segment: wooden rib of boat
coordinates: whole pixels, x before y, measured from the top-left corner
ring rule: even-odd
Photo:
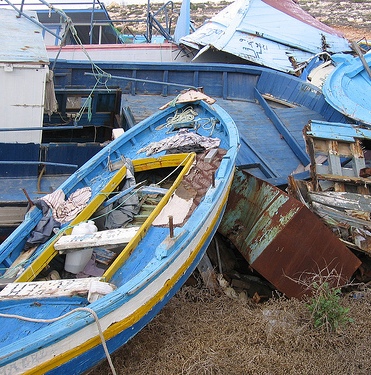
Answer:
[[[146,119],[109,144],[67,179],[57,191],[62,191],[67,198],[88,187],[92,196],[72,220],[61,223],[59,231],[39,243],[30,244],[36,225],[51,212],[44,214],[36,205],[28,213],[24,221],[0,246],[0,257],[3,288],[0,293],[0,317],[2,329],[0,336],[0,366],[6,374],[81,374],[93,367],[123,345],[152,319],[188,278],[202,257],[218,226],[224,211],[233,178],[239,142],[238,132],[233,120],[220,106],[196,99],[191,102],[170,105]],[[137,203],[128,205],[137,207],[125,227],[108,228],[108,217],[122,207],[129,197],[137,198]],[[88,250],[84,246],[94,249],[91,258],[78,278],[66,265],[68,255]],[[86,233],[74,233],[73,228],[93,219],[99,231]],[[194,114],[192,119],[169,122],[186,109]],[[6,269],[16,271],[12,277],[7,277]],[[43,202],[52,202],[50,194]],[[146,155],[152,151],[154,156]],[[130,186],[125,185],[133,179]]]

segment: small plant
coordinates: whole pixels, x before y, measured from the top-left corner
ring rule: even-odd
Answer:
[[[341,275],[334,266],[326,265],[322,269],[318,267],[318,272],[303,272],[298,279],[289,278],[293,281],[301,285],[307,297],[307,302],[306,306],[311,313],[313,324],[315,328],[323,328],[329,331],[336,331],[338,328],[354,321],[349,316],[349,309],[342,306],[341,299],[342,294],[341,289],[341,284],[345,288],[344,281]]]
[[[313,293],[309,303],[307,304],[308,308],[312,315],[314,327],[318,328],[322,327],[329,331],[335,331],[340,327],[345,325],[353,321],[348,315],[350,309],[341,306],[341,289],[337,287],[331,287],[329,283],[325,281],[324,283],[313,282],[311,286],[313,290]]]

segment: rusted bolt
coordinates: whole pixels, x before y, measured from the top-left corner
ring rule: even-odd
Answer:
[[[173,238],[174,236],[174,229],[173,220],[173,216],[169,216],[169,222],[170,238]]]

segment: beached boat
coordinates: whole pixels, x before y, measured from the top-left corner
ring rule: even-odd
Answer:
[[[320,275],[330,281],[335,286],[347,284],[361,264],[361,260],[347,248],[327,226],[302,202],[289,195],[282,190],[244,171],[237,168],[226,208],[218,232],[230,240],[246,260],[251,268],[266,279],[279,291],[289,297],[303,298],[312,292],[308,287],[306,281],[315,275]],[[329,274],[336,274],[338,278],[330,279]]]
[[[193,87],[203,87],[207,93],[217,98],[236,121],[243,142],[236,162],[258,177],[277,185],[287,184],[287,175],[304,171],[309,162],[302,136],[302,129],[311,119],[328,121],[347,122],[348,118],[332,108],[325,100],[319,89],[292,76],[268,69],[243,65],[221,64],[108,62],[105,54],[100,54],[102,61],[49,61],[45,48],[40,25],[32,22],[24,16],[18,18],[16,10],[0,8],[0,15],[4,29],[12,28],[19,36],[14,44],[9,33],[0,33],[3,47],[0,57],[0,77],[4,88],[0,105],[3,115],[0,121],[1,140],[0,145],[0,232],[6,235],[23,220],[29,202],[55,190],[68,176],[97,152],[116,135],[153,113],[168,100],[167,96],[177,96],[181,90]]]
[[[320,89],[296,77],[266,68],[228,64],[202,64],[118,63],[96,62],[105,74],[95,75],[90,73],[90,64],[76,61],[59,61],[55,67],[55,89],[57,93],[62,93],[73,85],[86,89],[94,87],[97,79],[103,80],[108,88],[120,88],[122,92],[123,126],[131,127],[165,103],[168,95],[176,95],[185,87],[201,87],[221,104],[236,122],[241,138],[241,146],[236,164],[252,174],[277,186],[287,184],[287,177],[291,174],[305,173],[309,176],[305,169],[310,163],[302,133],[304,126],[311,120],[345,122],[351,122],[351,120],[330,106],[326,101]]]
[[[241,62],[260,65],[295,75],[303,75],[306,80],[307,69],[312,69],[320,62],[326,61],[333,53],[350,53],[351,49],[349,41],[340,33],[319,21],[303,10],[297,2],[290,0],[237,0],[228,6],[194,32],[181,38],[178,42],[191,48],[198,53],[192,61],[199,62]]]
[[[43,132],[45,138],[42,143],[37,142],[25,145],[18,142],[3,142],[0,148],[0,218],[2,227],[12,227],[22,221],[28,204],[24,191],[34,200],[56,189],[74,169],[80,159],[89,150],[97,152],[104,144],[104,139],[94,139],[95,131],[105,130],[107,137],[111,138],[113,132],[128,129],[154,112],[182,90],[192,87],[203,87],[205,92],[217,99],[219,104],[229,113],[236,123],[241,137],[241,145],[236,164],[254,175],[278,186],[286,185],[288,175],[303,173],[309,177],[307,167],[310,163],[302,133],[304,126],[311,120],[346,122],[352,121],[330,106],[324,98],[320,89],[293,76],[265,68],[227,64],[215,64],[115,63],[99,62],[92,66],[89,62],[67,61],[57,61],[54,70],[54,89],[60,108],[54,113],[44,117],[47,130]],[[101,126],[103,116],[107,119],[120,120],[111,126]],[[83,107],[89,97],[97,100],[98,106]],[[104,103],[113,105],[111,111],[99,110]],[[61,122],[61,117],[70,119],[65,128]],[[89,132],[91,138],[87,139],[80,132]],[[26,146],[33,152],[24,152]],[[30,125],[27,121],[23,121],[23,126]],[[83,115],[79,121],[78,113]]]
[[[150,321],[182,285],[196,267],[216,231],[224,211],[233,177],[239,142],[238,131],[231,117],[210,98],[198,92],[188,91],[185,95],[175,100],[110,143],[67,179],[56,191],[41,198],[28,213],[24,221],[5,241],[0,248],[1,271],[0,316],[2,330],[0,336],[0,366],[5,374],[81,374],[103,360],[125,343]],[[83,253],[89,250],[88,264]]]

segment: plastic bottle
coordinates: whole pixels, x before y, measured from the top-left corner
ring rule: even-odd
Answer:
[[[65,264],[64,269],[68,272],[76,274],[84,270],[85,267],[91,258],[93,252],[93,248],[85,248],[81,249],[71,250],[66,254]],[[89,220],[88,222],[84,222],[79,224],[72,229],[72,235],[81,235],[94,233],[98,230],[95,225],[94,221]]]

